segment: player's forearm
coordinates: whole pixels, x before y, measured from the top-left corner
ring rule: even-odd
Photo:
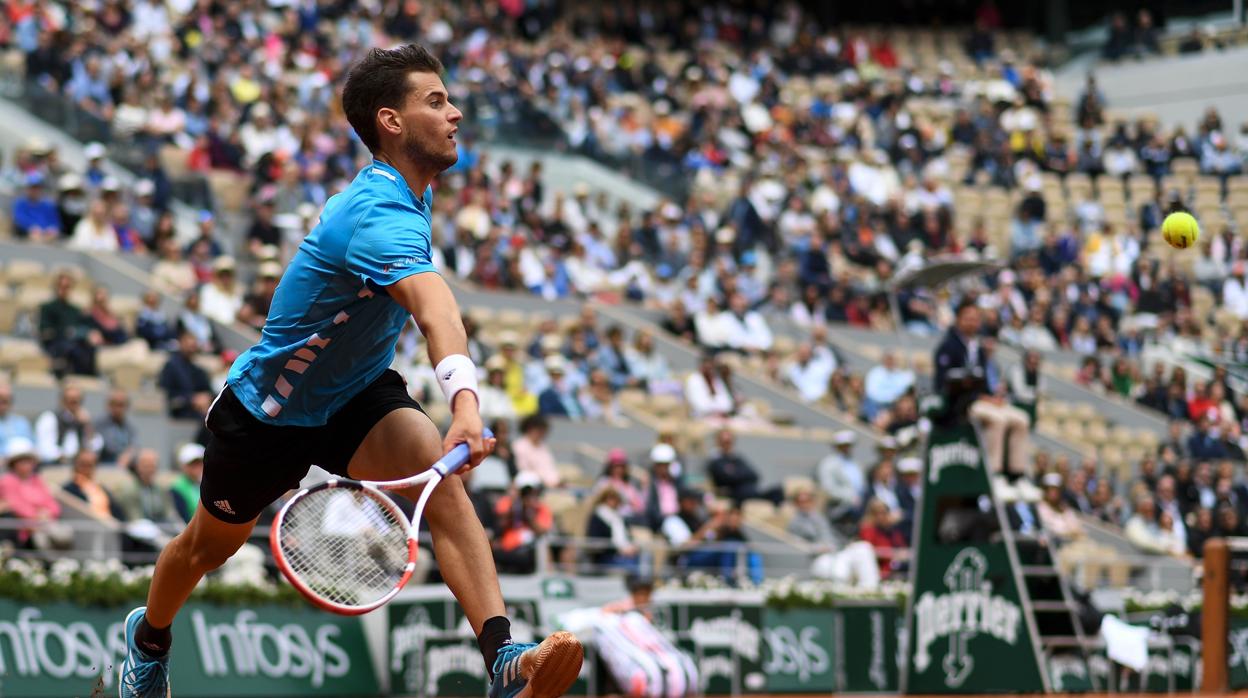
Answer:
[[[468,355],[467,338],[458,306],[453,294],[442,277],[433,272],[408,276],[388,288],[392,297],[410,313],[426,340],[428,355],[433,366],[437,366],[444,358],[453,354]]]

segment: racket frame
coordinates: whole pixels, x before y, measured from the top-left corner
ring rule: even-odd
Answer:
[[[318,608],[341,615],[354,616],[366,614],[388,603],[405,587],[414,572],[418,555],[419,524],[428,501],[433,491],[440,482],[466,465],[470,455],[468,445],[461,443],[421,473],[397,480],[387,481],[355,480],[347,478],[335,477],[299,491],[281,507],[270,528],[270,546],[278,568],[294,588]],[[288,510],[301,499],[313,493],[327,489],[341,489],[368,492],[398,520],[406,522],[408,560],[395,587],[374,601],[364,605],[348,605],[329,601],[313,591],[291,568],[282,550],[279,533]],[[407,517],[393,500],[384,495],[383,491],[402,489],[425,484],[418,498],[411,519]],[[487,439],[494,437],[488,428],[482,436]]]

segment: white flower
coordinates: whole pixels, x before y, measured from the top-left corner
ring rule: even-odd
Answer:
[[[45,587],[48,583],[48,577],[44,574],[40,572],[36,572],[27,576],[26,580],[28,585],[38,588]]]

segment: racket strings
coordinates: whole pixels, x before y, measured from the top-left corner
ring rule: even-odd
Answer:
[[[365,606],[383,597],[400,582],[408,562],[407,521],[387,502],[378,501],[383,497],[366,490],[330,488],[308,493],[292,504],[283,517],[278,539],[290,572],[314,594],[330,602],[347,606]]]

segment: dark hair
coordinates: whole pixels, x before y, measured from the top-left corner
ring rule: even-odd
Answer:
[[[525,433],[532,429],[549,429],[549,423],[544,416],[537,414],[533,414],[524,418],[519,425],[521,433]]]
[[[380,108],[399,108],[409,92],[408,75],[413,72],[428,72],[440,75],[444,70],[441,61],[421,45],[409,44],[392,49],[374,48],[349,70],[342,96],[343,109],[349,122],[366,147],[374,153],[380,145],[376,124],[376,114]]]
[[[968,308],[978,308],[978,304],[976,300],[971,298],[965,298],[959,302],[956,307],[955,316],[960,316],[963,311]]]

